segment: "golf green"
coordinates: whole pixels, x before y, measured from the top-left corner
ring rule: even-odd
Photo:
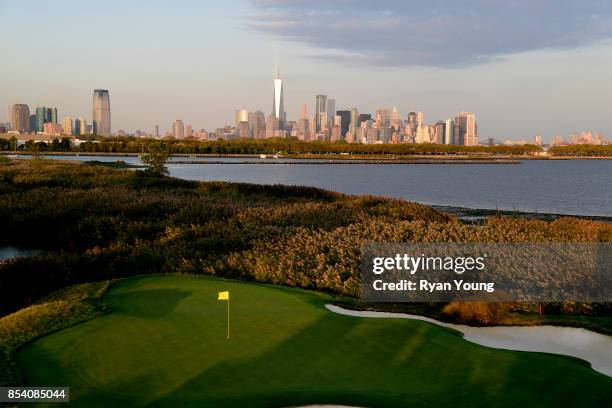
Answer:
[[[111,313],[42,338],[20,351],[17,358],[31,385],[48,386],[70,386],[71,406],[100,407],[116,406],[277,407],[321,403],[372,407],[577,406],[605,407],[612,392],[612,379],[570,359],[544,354],[494,350],[465,341],[457,333],[427,323],[402,319],[368,319],[333,314],[325,309],[326,295],[294,289],[257,284],[231,282],[209,278],[170,276],[128,279],[114,285],[106,298]],[[218,291],[231,291],[231,339],[226,338],[227,302],[217,300]]]

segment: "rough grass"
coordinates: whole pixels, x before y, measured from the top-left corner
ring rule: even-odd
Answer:
[[[13,354],[21,347],[41,336],[73,325],[101,314],[104,310],[99,301],[107,291],[110,282],[101,282],[76,285],[54,293],[34,304],[9,315],[0,318],[0,386],[16,385],[24,385],[24,379],[21,374],[13,359]]]

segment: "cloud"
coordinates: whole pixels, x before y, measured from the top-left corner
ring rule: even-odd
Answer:
[[[578,48],[612,37],[612,1],[606,0],[346,0],[252,0],[255,11],[247,23],[251,29],[281,39],[311,45],[322,52],[316,58],[337,60],[351,63],[390,66],[420,66],[457,67],[489,62],[511,54],[551,48]]]

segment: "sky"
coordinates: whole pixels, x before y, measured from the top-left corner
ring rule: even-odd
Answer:
[[[0,107],[0,121],[7,121],[7,107],[13,103],[57,107],[59,116],[84,117],[90,122],[93,88],[110,90],[113,131],[141,129],[150,132],[157,123],[161,131],[170,130],[172,121],[179,118],[196,129],[211,129],[233,123],[235,109],[245,108],[271,114],[273,94],[272,78],[278,65],[285,82],[285,105],[289,119],[298,119],[300,104],[307,103],[311,116],[317,93],[336,99],[336,109],[356,107],[362,113],[372,113],[379,107],[396,107],[404,115],[411,111],[423,110],[427,124],[453,116],[461,110],[476,113],[481,138],[531,138],[540,132],[546,141],[557,135],[567,136],[577,131],[601,132],[612,138],[612,0],[313,0],[140,1],[0,0]]]

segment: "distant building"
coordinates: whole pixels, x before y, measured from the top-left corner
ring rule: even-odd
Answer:
[[[184,134],[184,125],[182,121],[183,120],[178,120],[178,119],[173,122],[172,127],[172,135],[177,139],[183,139],[185,135]]]
[[[37,132],[37,120],[36,115],[31,113],[29,123],[31,133],[32,132]]]
[[[265,131],[266,138],[272,138],[277,136],[277,132],[279,131],[279,119],[273,114],[272,114],[267,117]]]
[[[279,124],[278,125],[280,130],[284,129],[286,118],[286,114],[284,106],[284,82],[280,75],[280,72],[277,68],[277,74],[274,80],[273,114],[276,118]]]
[[[248,122],[249,112],[243,107],[242,109],[238,110],[235,111],[235,126],[238,127],[239,122]]]
[[[73,122],[72,118],[68,116],[69,117],[65,117],[62,121],[62,128],[65,134],[68,135],[72,135],[73,133]]]
[[[258,111],[250,113],[248,117],[249,129],[249,136],[256,139],[265,137],[266,121],[264,113],[258,110]]]
[[[48,122],[44,124],[43,129],[43,133],[50,135],[58,136],[64,133],[62,126],[56,123],[50,122]]]
[[[159,139],[159,125],[155,125],[153,131],[153,137],[157,139],[158,137]]]
[[[372,119],[372,118],[371,114],[359,114],[358,119],[358,127],[360,127],[362,123]]]
[[[328,99],[327,102],[327,122],[326,124],[328,129],[331,129],[334,125],[334,119],[336,115],[335,106],[335,99]]]
[[[46,114],[46,108],[44,107],[38,107],[37,106],[35,115],[36,117],[36,126],[35,131],[38,132],[42,132],[43,130],[43,126],[45,122]]]
[[[19,132],[30,132],[30,113],[29,108],[27,104],[14,104],[9,106],[8,114],[11,125],[11,130]]]
[[[459,112],[455,118],[455,144],[470,146],[479,146],[479,141],[477,131],[477,125],[475,116],[473,113],[465,112]]]
[[[446,130],[445,132],[446,124],[444,121],[437,121],[435,125],[435,136],[433,142],[439,144],[445,144],[445,138]]]
[[[315,120],[313,132],[317,133],[322,133],[326,127],[327,123],[327,95],[317,95],[315,102]]]
[[[399,113],[394,105],[392,112],[391,113],[391,126],[394,130],[399,132],[402,128],[402,125]]]
[[[380,108],[376,110],[376,124],[378,128],[390,128],[391,126],[391,110],[387,108]]]
[[[356,133],[357,135],[357,130],[360,126],[358,109],[353,107],[350,111],[349,131],[351,134],[351,141],[355,141]]]
[[[447,145],[449,145],[453,144],[453,143],[455,124],[453,119],[450,118],[445,121],[445,127],[443,143]]]
[[[249,125],[248,121],[241,121],[238,123],[237,130],[238,136],[241,138],[249,138]]]
[[[542,137],[540,134],[537,134],[534,138],[534,145],[541,146],[542,146],[543,142]]]
[[[341,110],[336,112],[336,116],[340,116],[341,120],[341,135],[343,138],[345,137],[347,132],[348,132],[351,125],[351,111],[347,110]]]
[[[111,122],[110,99],[108,90],[100,89],[95,89],[93,95],[93,102],[92,117],[93,133],[102,136],[111,136]]]

